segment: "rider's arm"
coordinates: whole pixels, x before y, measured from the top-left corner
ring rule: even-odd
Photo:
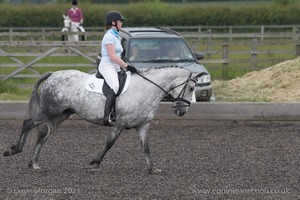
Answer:
[[[83,21],[84,19],[82,11],[80,9],[80,24],[83,24]]]

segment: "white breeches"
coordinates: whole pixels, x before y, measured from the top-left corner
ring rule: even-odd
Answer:
[[[114,65],[110,63],[104,63],[100,62],[99,67],[98,66],[99,71],[103,76],[105,80],[110,87],[110,88],[114,90],[114,91],[116,95],[119,89],[119,87],[118,72],[120,71],[120,67],[118,65]]]

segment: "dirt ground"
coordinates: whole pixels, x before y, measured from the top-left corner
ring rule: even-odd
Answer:
[[[300,57],[293,60],[288,60],[278,64],[259,71],[255,71],[248,73],[242,77],[233,79],[228,81],[215,81],[211,84],[216,97],[216,101],[231,102],[254,102],[252,101],[261,102],[300,102]]]
[[[108,153],[102,163],[99,171],[91,171],[88,164],[103,146],[110,129],[76,121],[64,123],[54,135],[45,144],[40,157],[41,170],[36,171],[26,168],[32,153],[31,145],[27,144],[21,154],[9,157],[1,156],[0,173],[0,195],[1,199],[15,200],[20,199],[24,200],[93,199],[249,199],[298,199],[300,192],[300,125],[268,124],[234,124],[230,123],[218,124],[200,124],[196,126],[166,126],[152,125],[150,132],[150,146],[155,163],[163,172],[157,175],[148,174],[144,157],[140,146],[139,138],[134,130],[126,130]],[[21,121],[0,120],[0,147],[1,153],[9,145],[14,144],[19,135]]]

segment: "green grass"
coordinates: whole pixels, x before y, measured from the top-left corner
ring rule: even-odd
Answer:
[[[11,85],[7,82],[0,81],[0,100],[29,100],[32,90],[31,88],[23,88],[11,87]]]
[[[282,60],[287,60],[294,59],[298,56],[288,53],[284,54],[275,53],[270,52],[273,51],[293,51],[295,47],[293,42],[289,41],[285,43],[281,41],[282,44],[278,44],[270,42],[266,43],[266,44],[258,42],[256,50],[261,51],[266,51],[266,53],[260,54],[257,55],[257,59],[269,60],[269,62],[262,62],[258,63],[256,67],[252,68],[251,63],[243,63],[242,60],[251,60],[252,57],[250,53],[252,48],[250,44],[251,44],[251,40],[244,40],[243,42],[239,42],[231,43],[219,41],[213,41],[212,46],[207,46],[205,41],[201,41],[197,46],[198,51],[203,52],[207,52],[208,50],[212,52],[216,52],[218,53],[206,54],[204,59],[222,59],[222,44],[228,44],[229,54],[228,58],[230,61],[224,74],[223,67],[221,63],[214,64],[206,63],[203,64],[209,71],[213,79],[220,79],[227,80],[243,76],[243,75],[254,70],[260,70],[264,68],[270,67],[277,64]]]

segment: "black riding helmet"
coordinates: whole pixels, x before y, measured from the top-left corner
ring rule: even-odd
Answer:
[[[77,0],[72,0],[72,5],[76,6],[78,4]]]
[[[107,13],[105,17],[105,24],[108,25],[112,25],[113,20],[114,21],[117,22],[117,20],[121,20],[122,22],[125,21],[125,20],[120,12],[116,11],[111,11]]]

